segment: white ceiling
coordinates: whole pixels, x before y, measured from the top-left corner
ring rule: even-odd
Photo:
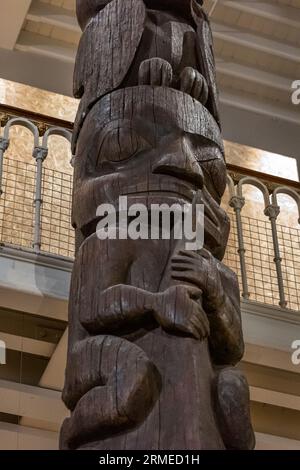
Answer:
[[[300,0],[205,0],[205,7],[210,14],[214,36],[219,86],[221,91],[221,102],[224,108],[233,108],[233,113],[252,112],[271,121],[279,131],[284,129],[278,125],[279,121],[296,127],[300,136],[300,106],[293,105],[291,99],[293,81],[300,78]],[[19,63],[12,64],[13,59],[7,55],[7,71],[0,65],[0,76],[5,77],[19,74],[21,81],[62,93],[71,92],[71,73],[81,32],[75,18],[75,0],[7,0],[0,0],[11,7],[3,10],[8,12],[0,17],[0,29],[4,21],[6,28],[0,36],[0,47],[12,50]],[[25,56],[32,61],[31,72],[26,71],[26,63]],[[61,83],[56,76],[48,86],[54,69],[56,74],[61,74]],[[270,149],[283,153],[277,136],[276,149]],[[11,6],[18,2],[17,14],[13,14]],[[49,74],[44,72],[50,63]],[[299,142],[292,149],[300,149]],[[13,33],[7,41],[8,31]],[[7,28],[9,20],[13,26]],[[225,130],[229,127],[225,121]],[[245,130],[241,130],[241,135],[245,134]],[[64,77],[64,69],[67,73]]]

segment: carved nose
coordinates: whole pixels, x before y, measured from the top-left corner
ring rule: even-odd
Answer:
[[[172,176],[182,180],[190,182],[195,185],[198,189],[202,189],[204,184],[204,176],[200,165],[190,149],[180,141],[175,141],[171,148],[167,149],[164,154],[159,160],[155,162],[152,168],[152,172],[155,174],[163,174]]]

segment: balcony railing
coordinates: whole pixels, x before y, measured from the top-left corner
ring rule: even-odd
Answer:
[[[300,311],[300,232],[299,227],[283,225],[277,222],[281,209],[278,198],[281,194],[286,195],[294,201],[297,208],[298,221],[300,224],[300,183],[275,177],[261,173],[228,165],[228,174],[229,204],[232,209],[228,211],[232,222],[230,238],[225,258],[225,262],[237,273],[239,277],[242,297],[246,300],[251,300]],[[255,218],[243,213],[246,201],[243,188],[247,185],[256,188],[260,191],[263,197],[263,217]]]
[[[45,163],[51,144],[48,138],[52,135],[58,135],[70,141],[71,137],[72,124],[14,108],[0,106],[0,243],[6,246],[13,246],[64,257],[74,258],[74,235],[70,223],[72,188],[72,174],[49,168]],[[300,311],[300,230],[294,227],[284,226],[278,222],[280,207],[278,200],[280,194],[286,194],[295,201],[300,215],[300,183],[275,177],[262,173],[234,166],[228,164],[228,194],[229,212],[232,222],[231,234],[226,254],[225,261],[239,276],[242,297],[246,300],[250,300]],[[11,131],[14,126],[21,126],[29,129],[33,136],[32,163],[22,161],[16,156],[12,158],[7,157]],[[258,188],[263,197],[264,207],[259,217],[254,217],[245,210],[245,184]]]

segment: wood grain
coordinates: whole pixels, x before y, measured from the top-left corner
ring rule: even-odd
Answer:
[[[249,389],[245,378],[235,366],[240,360],[244,351],[238,282],[235,274],[222,263],[230,228],[229,218],[220,206],[226,183],[226,167],[220,127],[210,25],[198,1],[113,0],[77,2],[77,14],[84,31],[75,67],[74,90],[81,101],[74,134],[75,164],[72,220],[76,233],[76,258],[73,271],[69,307],[69,347],[63,400],[72,413],[61,429],[61,448],[104,450],[253,449],[255,441],[249,413]],[[178,240],[172,227],[170,238],[120,238],[120,219],[125,210],[118,206],[120,196],[127,196],[127,205],[142,204],[149,210],[153,204],[169,206],[204,205],[204,247],[187,251],[185,235]],[[98,207],[109,203],[118,213],[110,228],[115,230],[116,238],[99,239],[97,227],[101,219]],[[146,222],[160,230],[161,220],[147,217]]]

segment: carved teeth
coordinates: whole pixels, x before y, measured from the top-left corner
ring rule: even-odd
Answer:
[[[159,58],[150,58],[152,59],[145,60],[140,64],[139,73],[139,85],[143,85],[162,86],[170,87],[172,83],[173,77],[173,72],[170,63],[163,59]]]
[[[207,82],[204,76],[199,72],[195,69],[191,67],[185,67],[182,72],[180,78],[180,90],[186,93],[191,95],[192,97],[196,99],[204,105],[207,103],[208,97],[209,92]]]

